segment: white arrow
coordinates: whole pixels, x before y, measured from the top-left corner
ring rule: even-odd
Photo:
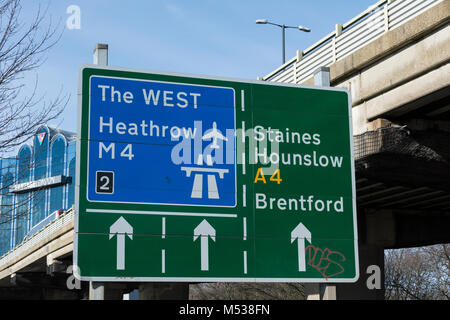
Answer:
[[[306,271],[305,254],[305,238],[307,239],[310,244],[311,242],[311,234],[309,230],[301,223],[299,223],[296,227],[291,233],[291,243],[292,243],[296,240],[298,240],[298,264],[299,272],[301,272]]]
[[[212,240],[215,241],[216,232],[214,228],[204,219],[194,230],[194,234],[193,241],[195,241],[199,236],[201,239],[201,271],[209,271],[209,265],[208,242],[208,237],[211,237]]]
[[[125,234],[127,234],[130,239],[133,239],[133,227],[121,216],[110,228],[109,239],[110,239],[117,235],[117,263],[116,270],[125,270]]]

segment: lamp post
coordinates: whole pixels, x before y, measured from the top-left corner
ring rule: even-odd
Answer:
[[[308,32],[312,31],[310,29],[303,26],[299,26],[295,27],[293,26],[289,26],[282,24],[282,25],[270,22],[266,19],[258,19],[257,21],[256,19],[256,24],[269,24],[277,26],[281,28],[282,30],[282,64],[286,63],[285,62],[285,29],[289,28],[296,29],[297,29],[304,32]]]

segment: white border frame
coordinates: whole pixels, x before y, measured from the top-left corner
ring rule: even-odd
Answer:
[[[213,80],[235,82],[240,82],[248,84],[254,84],[300,88],[305,88],[317,90],[334,91],[346,92],[348,99],[349,133],[351,159],[353,222],[354,238],[355,276],[352,278],[332,278],[328,279],[324,278],[260,278],[248,277],[244,278],[232,277],[84,277],[78,274],[73,274],[79,279],[83,281],[97,281],[101,282],[106,281],[119,282],[290,282],[313,283],[355,283],[360,277],[359,263],[358,238],[356,203],[356,188],[355,175],[353,134],[351,96],[346,88],[324,87],[286,83],[269,82],[257,80],[249,80],[210,76],[163,72],[148,70],[141,70],[129,68],[90,65],[86,64],[79,67],[78,82],[77,140],[76,151],[76,174],[75,197],[74,231],[73,254],[73,259],[74,265],[78,267],[78,229],[79,195],[80,157],[80,147],[82,96],[82,75],[85,68],[105,70],[155,74],[160,75],[186,77],[197,79]],[[79,270],[79,268],[74,268],[74,270]]]
[[[234,164],[235,168],[235,177],[234,181],[235,185],[234,201],[234,205],[230,206],[220,205],[204,205],[194,204],[172,203],[163,203],[141,202],[110,201],[102,200],[93,200],[89,199],[89,192],[86,193],[86,197],[87,201],[91,202],[108,203],[127,204],[150,205],[184,206],[205,207],[212,207],[235,208],[237,205],[237,168],[236,153],[235,158]],[[234,129],[236,132],[236,93],[234,88],[228,87],[224,87],[205,85],[191,84],[174,82],[162,81],[139,79],[129,78],[125,77],[121,78],[120,77],[102,76],[96,75],[89,77],[89,87],[91,87],[91,77],[100,77],[113,79],[128,80],[147,82],[160,83],[164,83],[191,86],[206,87],[226,89],[231,89],[233,92],[233,99],[234,107],[233,105],[234,117]],[[88,160],[87,167],[87,189],[89,189],[89,162]],[[91,132],[90,131],[91,127],[89,125],[88,132],[88,140],[90,141]],[[89,116],[90,118],[91,101],[89,99]],[[88,154],[87,158],[89,159],[89,141],[88,144]]]

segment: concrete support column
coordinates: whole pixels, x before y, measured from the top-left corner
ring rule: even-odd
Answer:
[[[139,287],[139,300],[187,300],[189,297],[189,283],[142,283]]]
[[[314,73],[314,85],[322,87],[329,87],[330,85],[330,68],[328,67],[319,67]]]
[[[126,284],[122,283],[109,282],[104,284],[105,289],[104,292],[104,300],[123,300],[123,296],[125,291],[126,291]]]
[[[103,66],[107,66],[108,64],[108,44],[101,44],[97,43],[94,49],[93,59],[93,63],[97,65]]]
[[[304,288],[304,292],[307,300],[320,300],[320,284],[318,283],[307,283],[303,284]]]
[[[309,284],[304,284],[304,288],[307,301],[308,300],[335,300],[337,299],[336,290],[336,286],[332,284],[316,283],[307,283]]]
[[[101,44],[97,43],[94,49],[93,58],[93,63],[100,66],[108,66],[108,44]],[[89,284],[89,300],[105,300],[105,287],[103,283],[95,282],[90,281]]]
[[[126,286],[122,283],[114,283],[110,282],[106,283],[94,282],[89,282],[89,300],[123,300],[123,294],[126,290]]]
[[[321,300],[337,300],[337,292],[336,285],[334,285],[322,284],[324,283],[320,284],[320,296]]]
[[[104,285],[103,283],[95,282],[91,282],[93,281],[89,282],[89,300],[104,300]]]
[[[336,290],[335,286],[330,285],[326,284],[311,284],[307,286],[309,288],[306,290],[307,300],[336,300]],[[330,67],[321,67],[314,71],[314,85],[321,87],[330,87]],[[336,25],[336,30],[338,30],[338,25]]]

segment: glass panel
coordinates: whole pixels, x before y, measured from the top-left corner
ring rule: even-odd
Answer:
[[[33,197],[32,218],[32,226],[34,226],[38,223],[43,219],[45,218],[45,198],[46,190],[44,189],[33,192]]]
[[[68,187],[68,204],[67,208],[69,208],[74,204],[75,192],[75,181],[76,159],[75,153],[76,149],[76,141],[69,143],[68,150],[68,159],[70,159],[69,166],[69,171],[68,173],[71,178],[71,181]]]
[[[47,160],[48,152],[49,136],[48,132],[45,127],[41,127],[38,131],[34,139],[34,180],[38,180],[47,177]],[[45,207],[45,190],[41,190],[33,192],[32,217],[32,224],[33,226],[42,220],[46,216]]]
[[[16,197],[18,202],[16,206],[17,208],[15,220],[16,219],[15,241],[15,245],[20,244],[23,240],[27,232],[27,227],[29,208],[29,202],[30,193],[20,194]]]
[[[5,173],[2,178],[2,195],[1,199],[0,220],[0,256],[10,250],[11,246],[11,231],[12,221],[13,199],[13,195],[9,193],[9,187],[13,184],[14,180],[13,174],[11,172]]]
[[[15,237],[14,244],[16,245],[20,244],[23,240],[27,232],[27,224],[29,216],[29,200],[32,193],[25,193],[17,195],[17,200],[16,207],[17,209],[15,217],[16,222],[15,225]],[[22,183],[26,182],[30,180],[31,167],[31,149],[29,146],[25,146],[20,149],[18,156],[18,183]]]
[[[21,148],[18,155],[19,166],[18,171],[18,183],[21,183],[29,181],[30,177],[31,152],[31,148],[28,146],[26,146]]]
[[[47,169],[47,165],[48,143],[48,133],[45,128],[41,128],[36,135],[34,140],[34,161],[35,159],[34,168],[35,166],[34,175],[34,179],[37,180],[46,177]]]

